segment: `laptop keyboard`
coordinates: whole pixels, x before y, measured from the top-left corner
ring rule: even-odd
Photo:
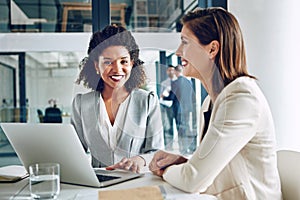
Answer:
[[[111,180],[120,178],[121,177],[113,176],[98,174],[96,174],[97,177],[100,182],[108,181]]]

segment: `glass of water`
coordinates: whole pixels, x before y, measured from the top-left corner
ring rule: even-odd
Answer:
[[[56,199],[59,194],[60,190],[60,167],[58,163],[36,163],[38,164],[33,164],[29,166],[29,172],[30,176],[29,181],[31,197],[34,199]]]

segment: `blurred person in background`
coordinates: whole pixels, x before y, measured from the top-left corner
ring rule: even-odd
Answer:
[[[166,72],[168,78],[161,82],[160,87],[160,101],[162,117],[163,124],[164,130],[164,135],[165,149],[168,150],[173,150],[174,130],[173,122],[175,118],[174,117],[173,104],[173,100],[172,98],[168,99],[165,97],[169,97],[171,92],[171,83],[177,79],[175,72],[175,67],[172,65],[168,65]]]

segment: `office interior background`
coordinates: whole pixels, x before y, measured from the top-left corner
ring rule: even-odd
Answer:
[[[297,10],[300,4],[297,0],[254,0],[250,1],[244,0],[198,0],[104,0],[96,1],[80,0],[0,0],[0,122],[17,122],[40,123],[37,110],[44,111],[48,104],[48,99],[56,99],[57,105],[62,111],[63,123],[70,123],[72,98],[79,92],[88,92],[85,88],[74,83],[79,71],[79,63],[86,55],[89,40],[95,25],[95,12],[98,11],[97,15],[103,24],[106,18],[110,23],[123,25],[133,33],[141,50],[141,58],[144,62],[148,78],[146,89],[158,91],[160,82],[166,78],[165,70],[168,64],[176,65],[180,62],[175,54],[176,49],[180,42],[180,16],[200,5],[201,7],[220,6],[224,7],[234,14],[240,22],[246,46],[248,66],[251,73],[258,78],[258,82],[270,104],[273,115],[276,131],[278,149],[287,149],[300,150],[299,122],[300,118],[300,92],[298,88],[300,84],[298,55],[300,43],[300,26],[298,22],[300,14]],[[4,134],[0,132],[0,165],[15,164],[19,162],[13,150],[10,146]],[[199,81],[192,80],[197,98],[197,111],[205,94]],[[104,3],[109,3],[110,14],[98,10],[94,11],[95,6],[103,7]]]

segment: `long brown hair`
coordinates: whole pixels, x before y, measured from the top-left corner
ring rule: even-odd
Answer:
[[[247,69],[245,48],[242,33],[238,22],[236,18],[230,13],[222,8],[209,8],[203,9],[197,8],[196,10],[188,12],[182,19],[182,23],[187,26],[188,29],[191,30],[198,39],[200,44],[206,45],[211,43],[214,40],[218,41],[220,45],[219,51],[215,59],[215,63],[218,68],[222,78],[225,86],[237,78],[243,76],[247,76],[252,78],[256,78],[249,74]]]

